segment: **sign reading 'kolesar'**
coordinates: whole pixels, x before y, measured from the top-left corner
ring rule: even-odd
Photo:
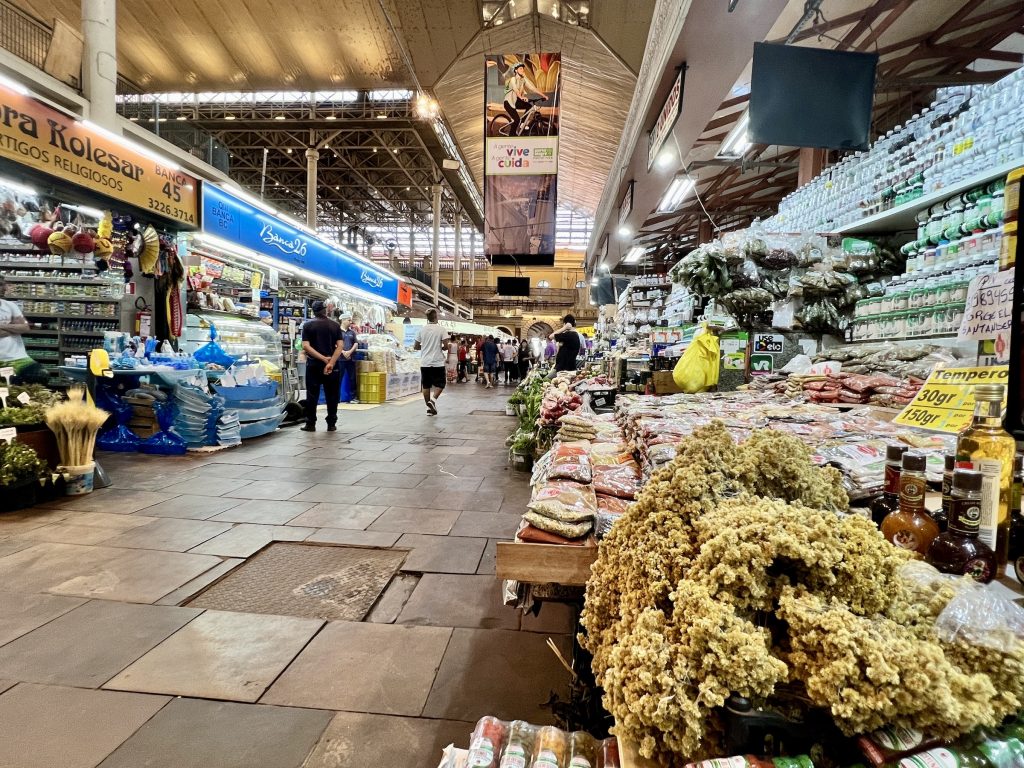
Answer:
[[[197,224],[197,180],[191,176],[133,150],[100,132],[33,99],[0,86],[0,156],[164,217],[188,225]]]

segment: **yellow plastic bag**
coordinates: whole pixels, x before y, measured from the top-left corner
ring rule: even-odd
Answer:
[[[718,336],[704,329],[698,333],[681,357],[673,370],[673,381],[683,392],[692,394],[700,392],[717,385],[719,379],[720,357],[720,348]]]

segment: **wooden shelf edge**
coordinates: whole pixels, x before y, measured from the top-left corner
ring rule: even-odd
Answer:
[[[506,541],[497,543],[496,568],[496,577],[503,580],[508,579],[534,584],[553,583],[568,586],[584,586],[589,578],[591,566],[597,558],[597,547],[593,545],[575,546]]]

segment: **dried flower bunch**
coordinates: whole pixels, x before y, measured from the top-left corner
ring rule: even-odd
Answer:
[[[837,470],[814,467],[807,448],[796,438],[766,429],[737,446],[721,423],[712,423],[683,441],[676,458],[658,471],[602,543],[587,588],[582,644],[593,654],[595,675],[605,691],[605,706],[616,718],[618,735],[638,742],[642,754],[672,766],[721,753],[719,710],[732,692],[768,705],[782,687],[832,714],[842,731],[852,735],[893,723],[951,737],[982,725],[994,725],[1024,704],[1024,641],[1011,634],[999,650],[939,639],[934,622],[959,589],[924,565],[913,580],[905,577],[908,554],[886,542],[870,520],[840,513],[848,504]]]

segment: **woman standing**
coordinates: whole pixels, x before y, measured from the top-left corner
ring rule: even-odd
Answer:
[[[467,339],[463,336],[460,340],[458,348],[458,372],[457,383],[468,382],[468,372],[469,351]]]
[[[449,340],[446,362],[446,378],[449,383],[455,382],[458,365],[458,346],[454,338]]]
[[[530,351],[528,342],[525,338],[520,341],[518,352],[519,381],[525,380],[530,366]]]

